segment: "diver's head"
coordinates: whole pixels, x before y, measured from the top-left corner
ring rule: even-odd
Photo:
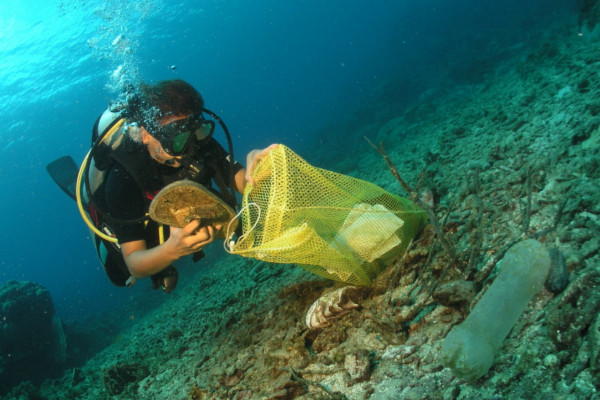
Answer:
[[[141,84],[138,90],[134,91],[128,98],[126,115],[131,122],[136,122],[150,131],[166,123],[165,121],[176,116],[189,116],[201,113],[204,107],[204,102],[202,97],[194,87],[182,80],[170,80],[168,81],[162,81],[154,85]]]
[[[189,84],[181,80],[162,81],[155,85],[141,85],[140,89],[128,99],[127,116],[130,121],[135,121],[141,129],[143,143],[147,145],[151,155],[156,160],[167,165],[180,166],[180,161],[193,153],[197,142],[212,135],[215,125],[213,121],[204,119],[202,113],[204,102],[200,94]]]

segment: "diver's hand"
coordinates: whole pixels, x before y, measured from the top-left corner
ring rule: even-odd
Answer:
[[[191,222],[182,228],[170,227],[170,236],[168,240],[171,241],[177,254],[181,257],[187,255],[200,251],[208,244],[214,241],[216,235],[222,227],[222,225],[212,226],[200,226],[200,221],[196,220]]]
[[[280,144],[273,144],[262,150],[253,150],[249,152],[247,156],[246,161],[247,168],[245,178],[249,185],[254,185],[254,180],[252,176],[252,173],[257,164],[259,160],[263,158],[272,150],[278,147]]]

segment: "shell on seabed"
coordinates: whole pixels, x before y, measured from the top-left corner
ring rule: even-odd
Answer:
[[[355,303],[350,297],[350,293],[349,289],[354,289],[354,286],[346,286],[327,293],[323,295],[314,302],[306,313],[305,322],[308,328],[312,329],[317,328],[322,328],[330,324],[334,320],[346,314],[352,310],[358,308],[359,304]]]

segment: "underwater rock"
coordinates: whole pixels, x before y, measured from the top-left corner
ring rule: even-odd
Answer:
[[[325,294],[316,300],[307,311],[305,321],[308,328],[322,328],[330,324],[334,320],[359,307],[359,305],[353,301],[351,297],[356,297],[358,289],[352,286],[346,286]]]
[[[359,350],[358,352],[346,355],[344,362],[344,366],[353,382],[360,382],[365,380],[369,378],[371,371],[371,363],[368,356],[368,352]]]
[[[49,291],[37,283],[27,282],[7,281],[0,289],[0,394],[4,393],[19,382],[29,380],[36,384],[49,377],[53,377],[60,373],[66,357],[66,340],[62,324],[55,316],[55,310]]]
[[[347,333],[343,327],[335,326],[331,326],[333,327],[328,327],[319,333],[312,343],[312,350],[316,353],[320,353],[328,351],[334,349],[342,343],[347,339]]]
[[[203,389],[195,385],[194,385],[188,395],[189,399],[192,400],[202,400],[209,399],[210,395],[210,391],[206,389]]]
[[[433,299],[440,304],[451,307],[456,307],[462,309],[468,307],[477,293],[475,282],[470,281],[458,280],[445,283],[436,289],[435,290],[432,295]]]
[[[566,349],[571,351],[579,345],[586,333],[590,333],[590,328],[593,324],[596,317],[600,311],[600,294],[597,289],[600,284],[600,272],[594,267],[587,267],[577,279],[569,284],[562,294],[549,305],[547,317],[550,337],[560,350]]]
[[[36,396],[37,394],[37,388],[29,381],[24,381],[13,387],[9,393],[1,399],[8,399],[29,400],[40,399]]]
[[[236,369],[232,374],[226,374],[219,378],[219,381],[223,386],[232,387],[236,385],[242,380],[244,376],[244,372],[240,370]]]
[[[273,384],[274,391],[274,396],[275,396],[275,393],[285,394],[285,397],[280,398],[287,399],[292,399],[298,397],[306,392],[301,383],[296,380],[291,372],[285,372],[278,376],[278,377]],[[269,399],[274,398],[278,397],[273,397],[269,397]]]
[[[590,335],[590,349],[591,347],[590,356],[590,365],[592,369],[597,372],[600,371],[600,315],[598,315],[595,320],[590,330],[589,337]]]
[[[305,368],[310,363],[310,354],[306,348],[304,339],[298,336],[292,336],[281,343],[280,347],[270,352],[270,356],[277,360],[281,365],[285,365],[292,368],[301,369]]]
[[[585,1],[579,1],[576,3],[578,8],[578,29],[587,33],[594,30],[594,28],[600,21],[600,5],[597,1],[591,0]]]
[[[80,368],[75,368],[72,370],[71,379],[71,387],[74,387],[85,381],[85,376],[83,372]]]
[[[140,381],[150,374],[148,370],[145,366],[136,363],[128,364],[119,362],[107,368],[103,371],[102,378],[105,388],[110,395],[117,395],[122,393],[128,385],[133,384]]]

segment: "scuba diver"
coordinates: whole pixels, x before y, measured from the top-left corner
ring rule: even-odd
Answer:
[[[249,152],[247,159],[248,172],[233,159],[233,146],[226,126],[218,116],[205,108],[203,98],[190,84],[181,80],[170,80],[151,85],[143,84],[127,98],[126,104],[110,107],[97,120],[93,129],[91,150],[79,169],[68,155],[53,162],[46,167],[53,178],[66,193],[77,201],[82,216],[92,231],[97,252],[108,278],[117,286],[132,286],[138,279],[151,276],[153,289],[161,288],[168,294],[177,286],[178,273],[173,264],[179,258],[192,254],[195,262],[203,256],[202,249],[215,240],[224,228],[222,224],[203,224],[201,220],[193,220],[180,228],[174,226],[166,227],[154,221],[147,216],[151,202],[160,190],[171,183],[187,180],[199,183],[215,194],[216,199],[235,209],[236,203],[235,192],[243,193],[247,183],[253,184],[250,173],[258,161],[277,145]],[[227,137],[228,152],[212,137],[218,122]]]

